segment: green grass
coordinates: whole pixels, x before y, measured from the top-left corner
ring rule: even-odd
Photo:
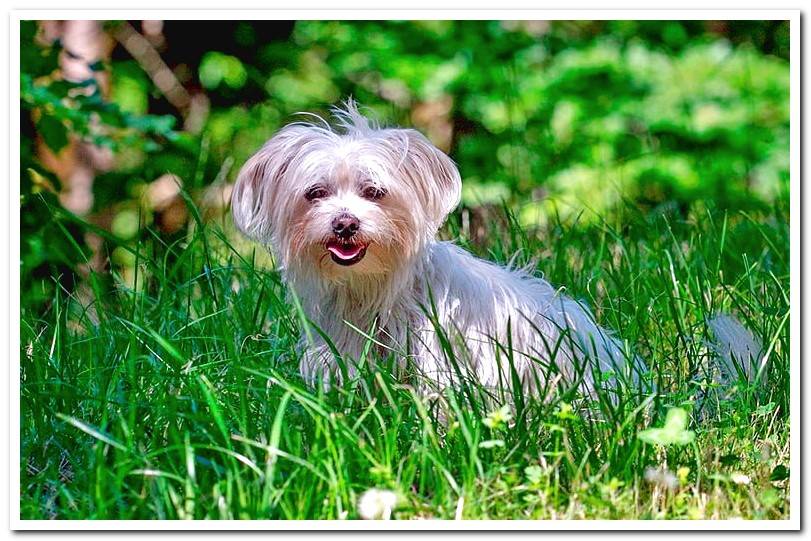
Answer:
[[[573,397],[518,401],[519,410],[501,409],[471,385],[448,393],[448,419],[441,423],[410,387],[393,379],[386,367],[393,359],[377,359],[377,370],[363,369],[357,379],[326,394],[306,388],[298,376],[296,345],[303,321],[275,271],[260,263],[262,253],[235,239],[226,219],[195,227],[170,245],[148,230],[132,248],[137,255],[136,276],[96,276],[69,292],[59,287],[44,311],[34,311],[23,298],[21,316],[21,519],[315,519],[358,518],[358,499],[370,488],[390,489],[399,495],[393,518],[544,519],[575,518],[788,518],[789,328],[788,218],[782,206],[754,214],[722,213],[695,204],[684,217],[673,210],[644,214],[628,206],[604,221],[549,225],[536,232],[522,230],[504,209],[478,209],[469,220],[455,214],[443,234],[488,259],[534,265],[551,281],[592,305],[599,322],[615,330],[646,360],[659,385],[657,397],[626,396],[617,403]],[[769,347],[769,371],[758,385],[739,384],[709,392],[706,318],[720,312],[735,314]],[[638,433],[663,424],[666,412],[676,406],[689,412],[693,444],[663,447],[643,442]],[[140,283],[136,292],[125,283]]]

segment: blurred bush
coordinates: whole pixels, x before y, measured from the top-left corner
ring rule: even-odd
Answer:
[[[703,199],[723,208],[746,209],[766,207],[788,194],[789,146],[789,103],[788,22],[782,21],[186,21],[118,21],[98,25],[113,45],[88,68],[107,79],[65,80],[64,49],[57,23],[23,22],[21,37],[23,275],[32,279],[23,289],[48,298],[47,276],[69,275],[82,262],[105,268],[110,266],[101,243],[80,231],[71,232],[72,244],[56,249],[57,238],[68,238],[49,218],[69,177],[51,157],[80,140],[86,154],[98,148],[111,149],[112,163],[92,170],[92,207],[82,214],[119,243],[137,243],[140,225],[149,225],[169,242],[182,234],[189,219],[183,192],[204,206],[205,216],[223,216],[230,182],[242,164],[268,137],[302,110],[328,116],[330,106],[351,95],[386,123],[415,126],[457,161],[464,180],[463,204],[470,209],[503,202],[518,210],[524,225],[542,224],[552,209],[564,217],[579,214],[585,206],[603,214],[625,199],[645,209],[686,209],[692,200]],[[119,252],[112,264],[125,268],[130,259]]]

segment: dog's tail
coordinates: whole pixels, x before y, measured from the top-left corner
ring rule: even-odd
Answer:
[[[715,339],[707,341],[707,345],[717,363],[714,371],[716,382],[726,385],[742,379],[751,383],[755,382],[758,378],[764,376],[766,367],[763,346],[760,340],[736,318],[727,314],[718,314],[707,320],[707,325]]]
[[[709,355],[707,364],[702,368],[716,391],[722,392],[743,381],[754,384],[764,381],[767,377],[765,352],[762,343],[753,332],[732,315],[720,313],[713,316],[706,321],[710,336],[704,342]],[[602,372],[623,372],[624,365],[625,381],[631,382],[646,394],[658,392],[655,379],[649,372],[649,368],[642,358],[632,353],[629,357],[622,347],[622,343],[610,332],[598,326],[589,316],[580,322],[579,334],[591,341],[590,352],[598,363]],[[706,391],[698,397],[698,402],[704,402]],[[608,387],[613,387],[616,381],[609,381]],[[598,336],[599,348],[593,347]],[[586,309],[582,309],[584,314],[591,315]]]

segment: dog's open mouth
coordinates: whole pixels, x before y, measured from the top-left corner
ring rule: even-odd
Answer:
[[[329,252],[332,259],[335,263],[344,266],[351,266],[361,261],[365,255],[367,246],[366,244],[350,243],[343,242],[339,240],[331,240],[326,243],[326,248]]]

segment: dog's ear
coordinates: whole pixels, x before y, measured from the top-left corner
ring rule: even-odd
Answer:
[[[290,126],[283,129],[271,139],[245,163],[239,173],[232,192],[231,200],[232,218],[238,229],[248,237],[266,244],[270,243],[275,211],[279,209],[275,201],[276,196],[292,161],[308,138],[308,130],[300,126]]]
[[[402,175],[410,182],[429,221],[438,229],[459,203],[461,194],[461,179],[457,167],[447,155],[437,148],[421,133],[412,129],[391,129],[386,131],[386,140],[395,146],[401,157],[397,164],[397,174]]]

